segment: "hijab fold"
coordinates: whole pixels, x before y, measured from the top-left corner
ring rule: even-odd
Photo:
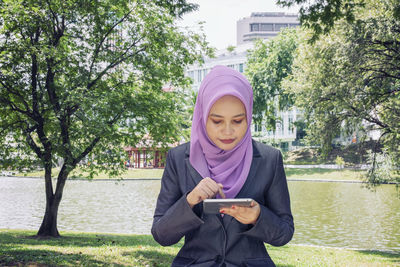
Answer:
[[[251,86],[245,77],[239,72],[225,66],[215,66],[206,76],[201,84],[197,98],[194,110],[191,134],[190,152],[189,159],[191,164],[199,173],[203,178],[209,177],[218,183],[224,184],[223,190],[227,198],[234,198],[238,194],[246,180],[250,169],[253,153],[251,133],[250,128],[252,116],[253,98],[253,92]],[[227,95],[235,96],[242,102],[246,110],[247,130],[241,141],[231,150],[223,150],[216,146],[209,138],[206,131],[206,124],[209,112],[214,103],[220,98]]]

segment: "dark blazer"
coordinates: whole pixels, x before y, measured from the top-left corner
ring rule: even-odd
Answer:
[[[275,266],[268,254],[263,242],[276,246],[282,246],[290,241],[294,232],[293,218],[291,212],[289,194],[280,151],[276,149],[253,140],[253,157],[251,167],[246,181],[236,198],[252,198],[261,205],[261,213],[255,225],[245,225],[228,215],[223,216],[203,213],[202,203],[196,204],[192,210],[186,200],[187,194],[196,186],[203,177],[192,167],[189,161],[189,154],[190,144],[186,143],[170,150],[167,157],[166,166],[162,177],[161,188],[156,207],[151,231],[154,238],[160,245],[167,246],[177,243],[184,236],[186,241],[174,260],[171,266],[195,266],[199,267],[222,266]]]

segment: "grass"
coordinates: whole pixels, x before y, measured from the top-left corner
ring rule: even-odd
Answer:
[[[0,266],[155,266],[169,266],[182,245],[182,241],[176,245],[169,247],[162,247],[155,242],[150,235],[123,235],[92,233],[63,232],[61,238],[49,239],[39,239],[33,236],[36,232],[23,230],[0,230]],[[367,251],[295,245],[288,245],[281,247],[274,247],[267,245],[267,250],[277,266],[400,266],[400,253],[395,252]]]
[[[367,172],[360,170],[338,169],[333,169],[311,168],[307,169],[303,168],[286,168],[285,171],[288,178],[293,179],[316,180],[337,180],[356,181],[360,181],[364,179],[363,176]]]
[[[286,172],[287,178],[291,179],[312,180],[338,180],[359,181],[363,179],[362,176],[366,171],[351,170],[345,169],[331,169],[313,168],[309,169],[297,168],[286,168]],[[126,179],[136,179],[157,178],[162,178],[163,169],[129,169],[122,175],[117,178]],[[39,171],[41,172],[36,172],[20,174],[17,174],[17,176],[44,177],[44,171]],[[101,173],[93,178],[95,179],[109,179],[109,176],[103,173]]]
[[[0,230],[0,266],[6,265],[39,266],[169,266],[180,245],[164,248],[160,246],[149,236],[143,235],[119,235],[87,233],[76,233],[72,232],[64,233],[61,238],[47,239],[41,240],[34,237],[35,232],[31,231],[9,230]]]
[[[161,178],[164,169],[126,169],[128,170],[121,175],[116,178],[129,179],[127,178],[132,179],[155,178]],[[40,171],[23,173],[18,173],[15,175],[19,176],[40,177],[44,177],[44,170]],[[80,176],[85,176],[85,171],[84,173],[81,169],[77,168],[70,174],[69,178],[79,177]],[[109,179],[109,175],[105,173],[102,172],[100,173],[93,178],[95,179]],[[54,177],[58,174],[59,170],[58,168],[54,168],[53,167],[52,172],[53,177]]]
[[[312,168],[285,168],[287,178],[293,180],[321,180],[344,181],[366,181],[364,176],[367,172],[363,170],[345,169],[334,169]],[[136,179],[161,178],[164,170],[162,169],[128,169],[123,174],[115,178],[110,178],[108,174],[102,173],[95,175],[93,179]],[[44,177],[44,171],[35,171],[37,172],[21,173],[17,173],[16,176],[40,177]],[[83,171],[78,168],[69,176],[69,179],[76,179],[85,174]],[[400,174],[394,172],[393,175],[394,179],[400,180]],[[55,178],[59,170],[57,167],[52,170],[53,174]]]
[[[286,168],[286,172],[287,178],[294,179],[308,179],[313,180],[317,179],[326,180],[362,180],[362,175],[365,174],[365,171],[354,170],[344,169],[332,169],[312,168],[308,169],[300,168]],[[163,169],[128,169],[124,174],[118,177],[124,179],[131,179],[160,178],[162,177]],[[38,172],[24,173],[20,173],[16,175],[18,176],[44,177],[44,171],[39,171]],[[104,173],[100,173],[93,178],[95,179],[107,179],[110,177]],[[53,174],[56,174],[58,170],[53,168]],[[75,173],[83,174],[79,169],[78,169]],[[74,176],[73,173],[70,178]]]

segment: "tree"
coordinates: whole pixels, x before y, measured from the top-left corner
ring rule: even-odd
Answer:
[[[332,30],[330,34],[312,44],[304,42],[300,45],[293,67],[293,74],[284,82],[286,86],[296,97],[296,104],[304,109],[304,114],[308,123],[308,130],[309,138],[323,145],[325,154],[330,150],[332,139],[344,128],[349,134],[356,129],[367,131],[376,130],[380,132],[380,140],[395,165],[399,166],[400,146],[400,35],[400,23],[395,17],[396,6],[392,0],[376,2],[368,2],[365,9],[356,14],[357,23],[349,23],[342,19]],[[370,182],[375,183],[378,178],[373,171],[369,174]],[[310,38],[310,34],[305,33],[304,39]]]
[[[275,130],[277,121],[279,118],[277,112],[291,107],[293,103],[293,95],[284,90],[281,83],[284,78],[291,74],[291,67],[297,45],[297,36],[296,29],[286,29],[278,34],[278,36],[271,40],[266,41],[260,40],[256,41],[254,49],[249,51],[247,58],[247,67],[245,73],[253,88],[254,93],[253,117],[256,124],[261,125],[265,122],[269,130]]]
[[[209,52],[204,36],[178,29],[173,22],[180,16],[197,7],[182,0],[162,0],[154,1],[142,0],[128,1],[110,0],[98,1],[76,0],[2,0],[0,4],[0,136],[1,143],[0,154],[2,167],[25,168],[37,163],[45,170],[46,211],[37,235],[44,236],[60,236],[57,227],[57,215],[65,183],[71,171],[86,159],[90,161],[91,165],[82,165],[92,176],[99,169],[115,175],[121,170],[123,161],[126,156],[122,146],[137,144],[146,133],[150,135],[154,143],[170,144],[179,138],[180,115],[175,112],[181,106],[179,89],[173,92],[164,92],[161,87],[166,84],[174,88],[188,86],[189,80],[183,76],[185,66],[199,60]],[[52,166],[60,158],[63,162],[54,187],[53,182]]]
[[[312,1],[304,0],[276,0],[277,4],[283,7],[291,7],[296,5],[300,6],[299,12],[301,25],[311,30],[312,32],[311,37],[307,40],[314,43],[319,37],[329,33],[334,28],[336,21],[345,20],[348,24],[357,23],[359,18],[356,15],[359,11],[365,9],[366,4],[370,4],[374,2],[373,0],[316,0]],[[400,6],[397,0],[390,0],[391,4],[393,5],[392,14],[395,19],[400,19]]]
[[[329,33],[334,26],[335,22],[343,19],[352,24],[355,20],[356,9],[364,7],[364,0],[317,0],[311,2],[307,0],[276,0],[277,4],[283,7],[291,7],[295,5],[300,5],[300,21],[301,25],[312,30],[313,33],[309,41],[313,42],[317,40],[321,35]]]
[[[236,47],[232,45],[230,45],[226,48],[227,50],[227,51],[231,53],[235,51]]]

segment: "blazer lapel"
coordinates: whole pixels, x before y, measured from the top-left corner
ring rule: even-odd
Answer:
[[[246,191],[248,191],[248,187],[250,187],[252,183],[252,181],[250,180],[254,179],[256,171],[261,161],[261,158],[253,158],[252,164],[250,169],[248,177],[242,188],[239,192],[236,198],[247,198]],[[232,221],[233,217],[231,216],[224,216],[223,220],[225,228],[227,229],[230,222]]]
[[[237,195],[236,198],[243,198],[243,197],[247,198],[248,196],[247,191],[251,190],[251,186],[254,186],[254,179],[257,179],[256,174],[262,160],[262,159],[258,150],[257,150],[255,145],[253,145],[253,156],[252,161],[247,179],[246,180],[241,189]]]
[[[248,198],[248,196],[247,191],[251,190],[251,186],[255,184],[253,181],[256,177],[256,173],[259,167],[262,160],[261,156],[253,140],[253,157],[248,176],[244,184],[236,197],[237,198]],[[227,230],[229,223],[232,221],[233,217],[231,216],[224,216],[223,220],[224,222],[225,227]]]
[[[261,157],[259,152],[256,146],[254,141],[252,141],[253,147],[253,156],[251,165],[248,176],[243,186],[236,197],[236,198],[240,198],[247,190],[248,187],[251,186],[252,179],[254,179],[255,175],[261,161]],[[190,151],[190,146],[187,146],[185,153],[185,163],[191,177],[195,183],[197,185],[203,178],[193,167],[190,163],[189,159]]]
[[[185,161],[186,167],[188,171],[190,176],[194,182],[195,185],[197,185],[203,178],[193,167],[190,163],[189,159],[190,151],[190,145],[188,145],[185,152]]]
[[[237,198],[249,197],[248,196],[246,191],[251,190],[251,185],[254,184],[253,180],[256,179],[255,175],[260,164],[262,160],[261,156],[253,140],[253,156],[251,165],[248,176],[243,186],[236,197]],[[193,167],[190,163],[189,156],[190,146],[188,146],[185,152],[185,162],[188,172],[190,176],[194,182],[194,185],[197,185],[203,178]],[[225,230],[226,229],[234,217],[225,215],[222,219]],[[215,215],[211,217],[220,221],[219,215]]]

